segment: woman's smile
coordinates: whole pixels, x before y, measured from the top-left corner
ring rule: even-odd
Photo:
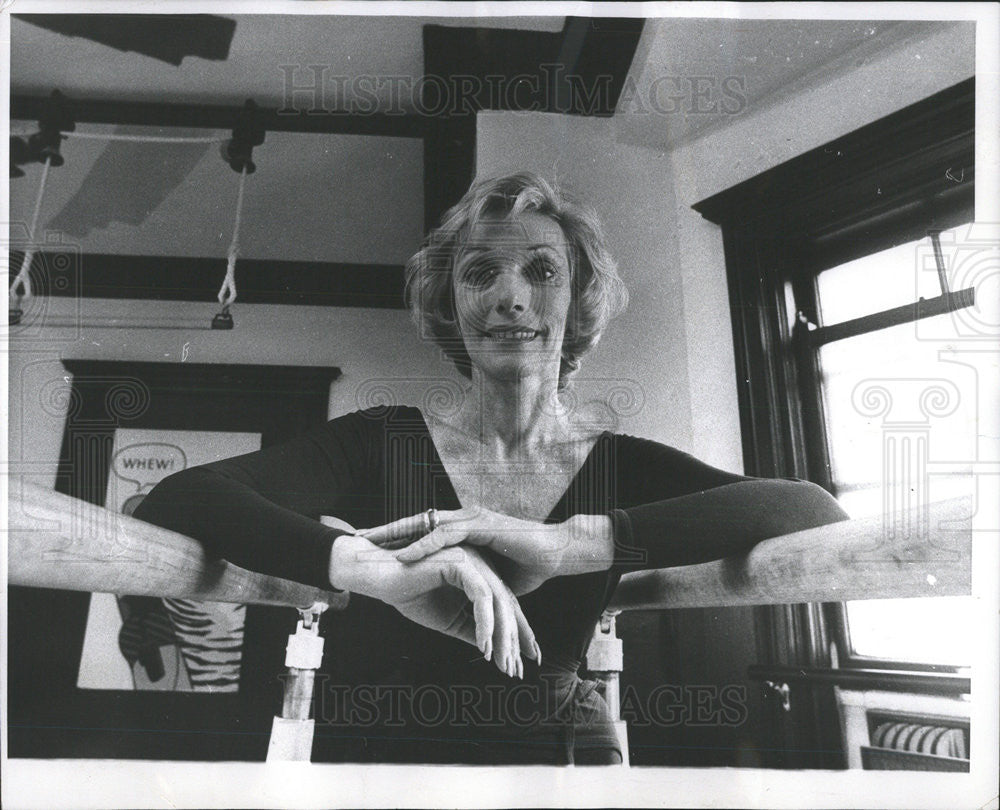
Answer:
[[[520,328],[499,328],[483,331],[483,337],[498,343],[528,343],[533,341],[543,333],[536,330]]]

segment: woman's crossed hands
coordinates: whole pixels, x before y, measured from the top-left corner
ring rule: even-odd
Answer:
[[[489,561],[475,548],[463,548],[439,554],[429,554],[412,566],[397,559],[394,554],[360,535],[341,535],[333,544],[329,575],[334,587],[376,598],[393,606],[404,616],[422,625],[477,646],[486,658],[511,677],[523,677],[522,653],[540,661],[540,652],[533,633],[511,589],[500,578]],[[323,519],[329,526],[333,521]]]
[[[598,515],[577,515],[561,523],[546,524],[498,513],[482,507],[470,507],[457,510],[437,512],[438,526],[426,534],[427,518],[423,512],[379,527],[358,531],[360,535],[380,546],[391,548],[406,547],[395,552],[395,559],[405,563],[415,563],[451,549],[456,553],[478,547],[491,550],[503,580],[515,594],[529,593],[554,576],[586,573],[608,569],[613,559],[613,535],[610,518]]]

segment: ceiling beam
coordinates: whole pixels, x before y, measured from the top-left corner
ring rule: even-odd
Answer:
[[[54,297],[206,302],[215,301],[219,286],[225,273],[225,257],[193,257],[59,253],[43,250],[34,254],[31,269],[32,285],[37,296]],[[238,304],[285,304],[289,305],[388,308],[403,309],[404,270],[401,265],[362,264],[241,258],[236,269],[239,287]],[[19,267],[23,256],[21,251],[10,251],[11,267]]]
[[[231,130],[243,109],[243,105],[231,105],[130,101],[99,99],[70,99],[68,101],[73,120],[78,123],[164,127],[180,127]],[[423,136],[426,118],[415,114],[399,115],[350,113],[330,110],[296,110],[276,108],[257,108],[259,124],[268,132],[282,132],[419,138]],[[11,120],[38,120],[49,102],[49,97],[17,94],[11,99]]]

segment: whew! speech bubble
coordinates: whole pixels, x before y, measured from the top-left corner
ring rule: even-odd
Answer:
[[[173,444],[148,442],[128,446],[118,451],[114,456],[111,467],[115,475],[120,479],[134,483],[140,491],[157,483],[163,478],[186,467],[186,456],[181,448]]]

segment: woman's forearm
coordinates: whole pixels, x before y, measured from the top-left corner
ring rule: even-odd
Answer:
[[[612,518],[606,515],[575,515],[558,525],[562,538],[560,544],[562,555],[553,576],[582,574],[608,570],[614,563],[615,540],[614,525]]]
[[[615,558],[624,568],[643,569],[695,564],[746,553],[756,544],[766,539],[847,519],[847,515],[831,495],[815,484],[781,479],[751,479],[667,500],[637,506],[613,512]]]
[[[744,553],[764,539],[845,519],[846,515],[833,498],[812,483],[782,480],[747,479],[686,495],[614,511],[609,515],[579,514],[557,524],[543,524],[478,507],[438,513],[440,525],[425,535],[421,529],[424,515],[416,515],[362,532],[365,537],[376,544],[407,538],[417,532],[419,538],[394,554],[400,562],[414,562],[447,547],[465,544],[486,547],[500,559],[504,579],[516,594],[528,593],[553,577],[605,571],[616,565],[624,570],[667,567],[705,562]]]
[[[561,543],[562,555],[554,575],[580,574],[609,569],[616,561],[625,568],[644,569],[696,564],[745,553],[765,539],[843,520],[848,518],[834,498],[812,483],[786,480],[752,479],[688,495],[616,511],[609,515],[576,515],[559,525],[565,539]]]
[[[327,527],[295,510],[275,503],[241,482],[204,468],[191,468],[162,480],[138,507],[134,517],[183,534],[200,541],[210,554],[250,570],[330,589],[328,573],[332,541],[344,531]]]

